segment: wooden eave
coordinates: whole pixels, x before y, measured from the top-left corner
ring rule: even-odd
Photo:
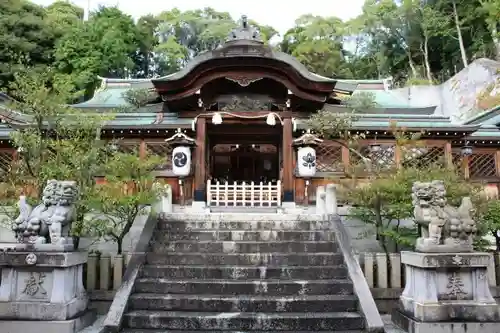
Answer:
[[[437,106],[419,107],[405,107],[407,108],[399,107],[385,107],[381,106],[379,107],[367,110],[363,110],[363,113],[370,114],[392,115],[396,116],[401,115],[428,116],[433,115]],[[329,104],[325,104],[322,109],[328,111],[332,112],[336,112],[340,114],[353,111],[352,109],[342,105]]]
[[[289,55],[275,50],[260,42],[252,40],[239,40],[226,43],[222,48],[202,53],[187,64],[181,71],[161,78],[153,79],[152,82],[159,93],[163,95],[166,100],[178,99],[194,93],[208,81],[233,74],[258,75],[280,81],[290,90],[306,99],[310,99],[313,95],[321,95],[324,102],[334,90],[345,93],[352,93],[356,88],[357,84],[353,83],[339,82],[334,79],[328,78],[309,72],[305,66]]]

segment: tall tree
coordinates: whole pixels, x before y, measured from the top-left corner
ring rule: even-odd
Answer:
[[[115,7],[100,7],[98,11],[92,13],[88,22],[75,24],[72,29],[59,40],[55,53],[57,67],[61,73],[60,79],[72,83],[75,91],[82,91],[88,95],[92,92],[98,82],[98,76],[123,78],[131,75],[137,66],[134,60],[137,54],[139,43],[139,34],[136,26],[131,16],[125,14]]]
[[[310,70],[318,74],[333,77],[345,77],[345,66],[343,44],[343,24],[340,19],[333,17],[322,17],[310,15],[304,15],[296,20],[295,27],[286,32],[281,47],[283,51],[291,54],[304,64]]]
[[[25,0],[1,0],[0,6],[0,87],[7,88],[10,81],[12,81],[16,72],[25,65],[36,66],[46,66],[52,63],[53,59],[55,36],[53,29],[46,19],[46,13],[43,7],[34,4]]]

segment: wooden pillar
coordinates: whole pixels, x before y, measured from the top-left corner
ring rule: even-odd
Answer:
[[[402,153],[401,146],[396,144],[394,152],[394,159],[395,164],[398,169],[401,168],[402,164]]]
[[[451,141],[450,143],[449,141],[445,143],[444,148],[445,160],[445,164],[447,168],[452,169],[454,168],[453,161],[452,150]]]
[[[193,200],[196,201],[206,201],[206,172],[205,168],[206,164],[205,162],[206,150],[206,118],[201,117],[197,119],[196,126],[196,140],[195,163],[194,191]]]
[[[147,145],[145,140],[143,139],[141,139],[139,147],[139,156],[142,160],[143,159],[146,157],[147,151]]]
[[[342,146],[341,149],[341,159],[343,166],[345,172],[346,170],[346,173],[349,169],[350,163],[350,152],[348,148],[344,146]]]
[[[292,122],[290,118],[284,119],[282,138],[282,145],[283,167],[283,202],[294,202],[294,191],[293,168],[293,148],[292,143],[293,135]]]
[[[468,180],[470,178],[469,161],[469,156],[462,156],[462,167],[464,178],[464,179]]]

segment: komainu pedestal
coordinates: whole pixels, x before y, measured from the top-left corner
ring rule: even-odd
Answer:
[[[500,333],[500,309],[490,291],[487,276],[487,268],[490,259],[488,253],[474,252],[473,245],[473,237],[476,231],[475,221],[471,217],[473,208],[470,198],[463,198],[460,207],[456,208],[447,204],[445,187],[443,181],[435,181],[427,183],[416,182],[413,187],[413,197],[415,221],[422,229],[421,237],[417,239],[416,246],[417,252],[401,251],[401,261],[405,266],[405,288],[400,298],[399,307],[393,313],[392,318],[395,323],[410,333]]]
[[[93,314],[87,312],[88,298],[82,282],[83,266],[87,261],[87,252],[26,252],[10,251],[0,253],[1,282],[0,287],[0,332],[40,333],[41,331],[59,333],[73,333],[88,325],[95,319]]]
[[[11,333],[17,332],[28,333],[74,333],[91,324],[96,315],[87,311],[88,299],[83,284],[83,267],[87,260],[87,253],[75,251],[69,232],[76,213],[74,202],[78,194],[78,189],[74,181],[49,180],[44,188],[42,201],[34,209],[26,202],[26,197],[21,197],[19,203],[20,215],[15,219],[14,230],[18,243],[4,249],[0,254],[1,281],[0,286],[0,332]]]

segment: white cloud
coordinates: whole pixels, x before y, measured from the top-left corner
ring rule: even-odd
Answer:
[[[90,3],[91,9],[95,9],[100,5],[116,5],[125,12],[137,18],[146,14],[156,14],[176,7],[182,10],[211,7],[219,11],[228,11],[234,18],[238,18],[243,14],[260,23],[270,25],[275,28],[282,34],[294,25],[295,19],[304,14],[310,14],[326,16],[335,16],[345,20],[355,17],[360,13],[364,0],[351,0],[347,2],[344,0],[321,0],[291,1],[263,0],[241,1],[217,0],[195,0],[173,1],[150,0],[71,0],[75,4],[85,8]],[[54,2],[54,0],[32,0],[33,2],[44,5]]]

